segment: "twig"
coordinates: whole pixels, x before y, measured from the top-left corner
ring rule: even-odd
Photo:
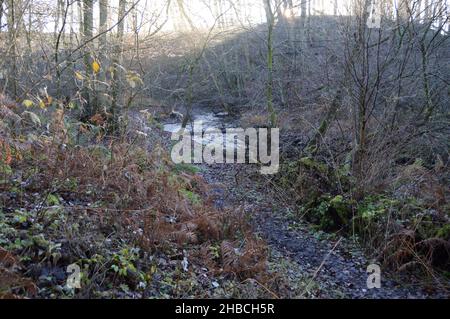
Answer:
[[[314,273],[312,277],[306,286],[305,291],[308,291],[309,286],[310,286],[313,281],[317,276],[320,271],[331,254],[337,247],[341,241],[342,241],[343,237],[340,237],[333,247],[327,254],[319,266]],[[302,297],[304,294],[303,292]]]

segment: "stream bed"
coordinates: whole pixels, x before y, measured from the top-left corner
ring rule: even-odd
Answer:
[[[321,239],[305,224],[301,220],[295,222],[298,227],[292,228],[293,221],[288,218],[288,204],[277,203],[265,187],[258,186],[259,182],[252,174],[252,165],[204,164],[199,164],[200,173],[211,186],[210,190],[214,199],[215,206],[219,209],[234,209],[241,206],[249,216],[256,232],[265,239],[271,252],[269,262],[273,264],[282,265],[289,259],[294,268],[290,270],[293,282],[304,280],[305,276],[315,282],[320,292],[315,296],[321,298],[382,298],[411,298],[415,299],[434,298],[448,298],[447,292],[438,290],[434,291],[428,291],[419,286],[415,286],[415,281],[407,276],[400,275],[395,278],[382,270],[381,289],[368,289],[366,267],[373,262],[367,259],[361,248],[355,243],[345,239],[334,241],[327,239]],[[202,131],[214,128],[221,132],[225,129],[239,127],[239,118],[229,116],[224,113],[215,113],[207,110],[194,113],[193,122],[202,121]],[[165,132],[170,133],[180,132],[182,119],[178,118],[163,122]],[[217,138],[206,131],[202,138],[194,135],[194,141],[203,145],[209,144]],[[236,142],[233,136],[233,140],[226,138],[219,142],[228,147]],[[189,122],[186,128],[192,132],[194,127]],[[238,148],[240,143],[245,146],[244,141],[237,141]]]
[[[186,129],[193,133],[193,142],[203,145],[207,145],[218,149],[222,147],[224,151],[232,151],[245,150],[245,140],[234,134],[224,134],[227,130],[232,132],[234,128],[238,128],[239,119],[224,112],[215,113],[207,110],[208,111],[200,111],[193,114],[193,120],[187,123]],[[182,119],[180,116],[179,118],[170,120],[163,124],[164,131],[173,134],[179,132],[182,128]]]

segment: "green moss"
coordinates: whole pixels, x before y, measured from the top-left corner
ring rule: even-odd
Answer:
[[[310,157],[304,157],[299,160],[301,164],[310,169],[316,170],[322,174],[327,174],[328,172],[328,167],[326,164],[320,163],[317,161],[316,161]]]
[[[436,237],[444,239],[449,239],[450,237],[450,224],[446,224],[440,228],[436,231]]]
[[[47,205],[52,206],[59,205],[60,203],[58,196],[57,196],[53,194],[48,194],[47,199],[46,197],[46,201]]]
[[[199,195],[191,191],[185,189],[181,189],[180,192],[184,197],[188,199],[191,203],[195,205],[199,205],[202,203],[201,198]]]
[[[336,182],[339,182],[340,186],[344,189],[351,189],[355,183],[355,178],[352,176],[351,171],[350,164],[346,164],[342,165],[336,169],[334,171],[334,176],[336,180]]]
[[[366,221],[371,221],[386,215],[389,209],[398,206],[399,202],[396,200],[386,197],[382,195],[378,195],[376,196],[368,196],[359,204],[357,208],[358,216],[359,217]]]
[[[310,203],[310,220],[318,224],[318,228],[322,230],[329,231],[337,230],[341,228],[347,228],[351,221],[351,201],[340,195],[333,196],[329,195],[323,195],[316,204]]]
[[[194,165],[185,163],[174,164],[174,169],[173,169],[175,173],[179,173],[184,172],[192,174],[195,174],[199,172],[200,170],[200,168]]]

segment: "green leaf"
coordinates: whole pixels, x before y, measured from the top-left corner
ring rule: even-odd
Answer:
[[[46,201],[47,205],[51,206],[58,205],[60,204],[59,200],[57,196],[53,194],[49,194],[47,197]]]

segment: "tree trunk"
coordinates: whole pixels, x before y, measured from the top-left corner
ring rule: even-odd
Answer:
[[[100,0],[99,5],[99,31],[101,34],[99,38],[99,49],[103,57],[107,56],[106,55],[107,35],[107,33],[106,35],[108,16],[108,0]]]
[[[26,34],[27,36],[27,40],[28,50],[31,54],[32,48],[31,44],[32,30],[32,20],[33,14],[31,1],[29,2],[28,3],[28,26]],[[0,24],[1,26],[1,21]]]
[[[56,93],[57,98],[61,98],[61,69],[59,65],[59,50],[61,42],[61,37],[64,37],[64,30],[66,21],[68,6],[66,8],[64,5],[64,0],[57,0],[57,10],[55,16],[55,24],[54,39],[55,43],[54,62],[56,66],[56,77],[57,95]],[[61,27],[59,27],[61,21]]]
[[[416,0],[415,4],[414,2],[415,18],[418,20],[420,20],[420,16],[422,11],[421,12],[422,1],[420,0]]]
[[[304,18],[307,16],[307,0],[301,0],[301,17]]]
[[[317,131],[313,137],[309,142],[305,150],[312,155],[315,155],[318,150],[320,145],[320,141],[322,140],[328,129],[330,124],[335,116],[341,104],[342,100],[342,92],[338,91],[325,117],[321,122],[319,127]]]
[[[79,28],[80,37],[82,40],[83,36],[83,19],[84,21],[83,14],[83,4],[82,0],[78,0],[77,3],[77,12],[79,24],[78,28]]]
[[[183,19],[187,22],[191,29],[191,30],[195,30],[196,29],[194,24],[187,13],[184,7],[184,5],[183,0],[177,0],[177,4],[181,15],[180,17],[183,21]]]
[[[369,0],[357,2],[355,7],[353,8],[358,21],[358,28],[355,34],[354,43],[354,55],[351,59],[351,63],[353,68],[357,65],[360,66],[360,70],[357,75],[358,83],[364,83],[360,85],[355,93],[357,102],[355,100],[355,144],[353,150],[353,171],[358,180],[363,177],[363,167],[366,156],[367,130],[367,126],[369,113],[369,101],[368,95],[370,88],[369,89],[370,70],[368,62],[367,49],[368,51],[368,35],[366,22],[369,16],[368,8],[370,4]]]
[[[398,5],[397,19],[401,21],[406,21],[409,19],[410,15],[410,10],[408,2],[408,0],[399,0]]]
[[[4,0],[0,0],[0,32],[2,31],[3,23],[3,14],[4,10],[3,8]]]
[[[99,38],[99,52],[101,69],[99,75],[99,96],[98,101],[101,107],[104,107],[105,103],[105,96],[107,88],[105,85],[106,81],[106,72],[108,63],[107,59],[108,53],[107,40],[107,36],[106,31],[108,27],[107,23],[108,21],[108,0],[99,0],[99,33],[101,34]]]
[[[118,66],[122,65],[122,49],[124,30],[124,21],[123,16],[125,15],[127,0],[119,0],[119,8],[118,17],[119,21],[117,27],[117,32],[114,51],[113,55],[112,68],[113,71],[111,76],[112,84],[112,98],[111,111],[110,124],[109,130],[113,132],[117,132],[118,127],[119,101],[119,97],[121,93],[122,68]]]
[[[430,5],[429,0],[425,0],[424,3],[425,7],[424,14],[424,19],[427,20],[430,18]]]
[[[91,83],[94,75],[93,73],[91,53],[89,48],[91,44],[87,42],[93,37],[93,0],[83,0],[83,40],[86,44],[84,50],[84,63],[85,67],[86,77]],[[84,117],[86,119],[90,117],[94,114],[96,108],[93,94],[88,87],[85,86],[83,90],[83,97],[86,102],[86,107]]]
[[[15,9],[16,9],[14,0],[8,0],[8,8],[7,23],[8,29],[9,51],[10,61],[11,61],[9,77],[9,85],[10,93],[15,100],[17,97],[17,67],[16,44],[16,28]]]
[[[267,76],[266,92],[267,96],[267,109],[269,117],[269,126],[273,128],[276,124],[276,115],[273,106],[273,39],[274,19],[274,15],[271,7],[270,0],[263,0],[265,9],[268,28],[267,47],[267,69],[268,67]]]

